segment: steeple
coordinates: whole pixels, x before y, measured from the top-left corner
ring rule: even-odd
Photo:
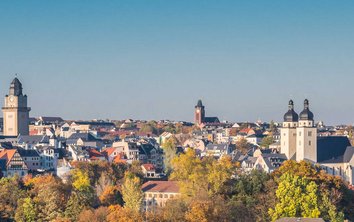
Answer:
[[[314,119],[314,116],[312,112],[309,109],[309,101],[310,100],[306,99],[304,101],[304,109],[300,114],[300,120],[311,121],[315,120]]]
[[[20,81],[19,81],[17,77],[15,77],[11,83],[10,86],[9,95],[16,96],[24,95],[22,93],[22,85]]]
[[[284,122],[297,122],[298,120],[298,115],[294,110],[294,104],[293,100],[290,100],[289,103],[288,107],[288,111],[285,113],[284,118]]]
[[[197,103],[196,108],[198,107],[202,108],[200,107],[204,107],[202,103],[202,100],[200,98]]]

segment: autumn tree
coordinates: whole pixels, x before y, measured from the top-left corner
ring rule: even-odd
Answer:
[[[0,181],[0,221],[10,221],[14,219],[15,213],[17,207],[18,201],[20,198],[25,197],[25,193],[21,189],[21,185],[18,177],[16,176],[17,177],[7,178],[1,178]]]
[[[242,152],[240,153],[247,154],[248,152],[251,148],[251,144],[249,143],[248,142],[245,138],[242,138],[236,142],[236,149],[238,149],[240,151]]]
[[[162,144],[162,148],[164,152],[164,161],[165,171],[168,175],[170,174],[172,170],[172,166],[171,162],[174,157],[176,156],[177,148],[177,142],[176,138],[172,136],[168,139]]]
[[[272,135],[270,135],[262,139],[261,143],[260,144],[261,147],[265,148],[269,148],[270,145],[274,143],[274,139]]]
[[[318,187],[315,182],[307,180],[305,177],[301,177],[287,173],[281,176],[279,185],[276,194],[278,201],[274,209],[270,209],[269,213],[273,221],[283,217],[297,217],[318,218],[321,213],[319,209],[317,191],[318,193]]]
[[[113,205],[109,207],[109,210],[107,218],[107,222],[143,222],[144,220],[144,218],[142,214],[138,211],[130,209],[131,208],[122,207],[118,205]]]
[[[141,182],[139,178],[133,174],[129,172],[128,171],[125,175],[124,182],[122,188],[122,192],[124,203],[125,201],[124,207],[129,209],[133,211],[137,211],[138,212],[141,208],[143,198],[143,194],[141,188]]]
[[[96,209],[86,209],[82,211],[78,217],[78,222],[106,222],[107,220],[108,212],[108,208],[106,207],[100,207]]]
[[[15,218],[16,221],[19,222],[36,222],[37,220],[37,214],[35,205],[33,201],[30,197],[25,197],[27,198],[22,198],[18,200],[18,207],[16,211]]]

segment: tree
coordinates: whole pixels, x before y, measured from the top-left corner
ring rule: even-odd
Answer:
[[[82,211],[78,217],[78,222],[106,222],[107,220],[108,212],[108,208],[106,207],[100,207],[96,209],[87,209]]]
[[[249,144],[247,140],[244,138],[242,138],[236,142],[236,149],[240,150],[242,152],[240,153],[247,154],[248,152],[251,148],[251,144]]]
[[[264,148],[269,148],[270,145],[274,143],[274,139],[272,135],[270,135],[262,139],[260,146]]]
[[[162,143],[162,148],[164,152],[164,162],[165,170],[166,174],[170,174],[172,170],[172,166],[171,162],[174,157],[176,156],[177,148],[177,142],[176,138],[172,136],[168,139],[166,141],[163,145]]]
[[[0,181],[0,221],[10,221],[14,219],[15,213],[17,206],[18,200],[26,195],[25,194],[21,189],[19,179],[16,175],[15,177],[9,178],[1,178]]]
[[[318,202],[318,194],[317,196],[318,187],[315,182],[307,180],[306,178],[303,178],[286,173],[280,178],[280,182],[276,194],[278,201],[274,209],[270,209],[269,213],[273,221],[283,217],[297,217],[318,218],[321,214],[319,209]]]
[[[196,156],[196,152],[192,149],[188,149],[185,154],[181,154],[173,159],[172,162],[173,171],[170,177],[171,180],[175,180],[179,182],[180,191],[184,197],[193,197],[197,195],[204,195],[208,193],[208,183],[206,175],[207,175],[207,170],[205,166],[201,160]]]
[[[124,207],[136,212],[140,211],[142,203],[143,198],[143,194],[141,188],[141,183],[139,178],[133,174],[129,172],[127,172],[124,179],[124,183],[122,187],[122,191],[123,199],[125,203]]]
[[[37,220],[37,215],[36,208],[34,204],[34,203],[30,197],[25,197],[27,198],[22,198],[18,200],[18,207],[16,211],[15,218],[16,221],[19,222],[36,222]]]
[[[226,191],[226,187],[225,186],[227,181],[231,180],[232,175],[235,173],[235,165],[231,162],[231,157],[227,156],[223,156],[219,161],[213,161],[209,164],[207,166],[208,173],[207,175],[209,186],[209,195],[212,196],[217,194],[221,194]]]
[[[129,208],[124,207],[124,208],[118,205],[113,205],[109,207],[109,212],[107,218],[107,222],[143,222],[144,220],[143,216],[141,215],[139,211],[136,211]]]

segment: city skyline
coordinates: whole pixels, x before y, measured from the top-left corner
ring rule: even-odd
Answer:
[[[165,119],[193,121],[193,109],[198,99],[202,99],[208,116],[218,116],[220,120],[239,121],[256,121],[259,117],[264,121],[280,121],[290,99],[294,99],[296,111],[301,111],[304,98],[309,98],[316,122],[321,120],[328,124],[354,124],[354,106],[349,102],[354,93],[350,90],[353,82],[354,31],[351,25],[354,21],[354,3],[347,1],[338,2],[324,1],[320,3],[304,1],[294,3],[278,1],[267,3],[260,1],[245,2],[221,1],[217,3],[209,1],[197,2],[182,1],[174,2],[155,1],[150,3],[117,1],[104,4],[63,1],[59,3],[2,1],[0,5],[0,25],[4,28],[0,40],[0,92],[2,96],[7,95],[9,84],[17,73],[24,86],[24,92],[29,96],[28,103],[32,109],[31,116],[60,116],[66,119]]]

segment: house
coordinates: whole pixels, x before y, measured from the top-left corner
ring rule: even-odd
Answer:
[[[105,155],[93,148],[88,148],[87,150],[89,157],[89,161],[106,161],[106,159]]]
[[[255,163],[256,163],[258,158],[256,157],[250,157],[250,156],[246,158],[241,162],[241,167],[243,172],[249,172],[253,170],[254,170]]]
[[[170,200],[181,197],[180,196],[179,187],[177,181],[148,181],[142,185],[142,190],[144,194],[143,206],[143,210],[146,211],[152,211],[158,207],[162,207],[165,206],[167,201]]]
[[[261,154],[257,159],[254,165],[254,169],[261,170],[265,171],[266,173],[270,173],[281,166],[283,162],[287,160],[287,158],[284,154],[272,153],[267,153],[265,154]]]
[[[229,143],[219,144],[211,144],[211,143],[207,145],[205,150],[206,151],[202,152],[201,156],[213,156],[219,158],[223,156],[224,155],[229,155],[231,154],[233,150]]]
[[[161,169],[163,168],[163,153],[161,149],[158,149],[154,146],[149,143],[144,143],[146,144],[141,143],[139,146],[139,161],[142,163],[149,163],[153,164],[156,168]]]
[[[159,137],[158,142],[159,144],[163,144],[171,137],[172,137],[173,134],[169,132],[163,132]]]
[[[144,178],[159,178],[160,176],[161,175],[157,174],[156,169],[154,165],[149,163],[150,164],[143,164],[141,165],[142,171],[144,175]]]
[[[18,145],[24,148],[31,149],[35,147],[36,146],[45,146],[49,145],[49,141],[50,137],[45,135],[33,135],[29,136],[23,135],[19,135],[18,140]]]
[[[102,151],[102,154],[104,154],[106,158],[109,162],[113,162],[114,159],[122,153],[118,147],[109,147],[111,148],[107,148]]]
[[[15,175],[24,176],[28,174],[28,168],[24,160],[21,156],[17,149],[7,149],[9,150],[4,150],[0,152],[0,159],[2,159],[6,161],[6,168],[5,172],[3,169],[4,177],[11,177]]]
[[[26,149],[18,148],[17,151],[25,163],[29,171],[37,171],[37,170],[42,168],[42,165],[41,158],[37,150],[31,149]]]
[[[128,160],[131,162],[135,160],[139,160],[139,147],[137,143],[135,142],[128,142],[124,140],[119,142],[114,142],[112,146],[115,148],[118,148],[117,151],[120,152],[124,153],[125,156],[127,160]]]
[[[66,140],[66,144],[69,145],[75,145],[89,147],[94,147],[101,148],[104,146],[104,142],[100,139],[96,138],[92,133],[74,133],[70,135],[70,137]]]

